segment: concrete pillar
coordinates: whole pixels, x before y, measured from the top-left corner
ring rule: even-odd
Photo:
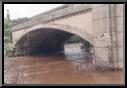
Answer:
[[[113,40],[114,38],[113,42],[114,46],[113,44],[113,56],[114,54],[113,59],[114,63],[114,67],[119,68],[123,68],[123,24],[124,26],[123,21],[123,4],[115,4],[117,5],[112,5],[110,6],[111,10],[114,10],[111,12],[114,12],[110,15],[112,15],[111,19],[113,19],[110,21],[113,21],[114,25],[110,25],[115,27],[113,29],[112,27]]]
[[[120,23],[123,23],[118,21],[121,20],[122,22],[122,17],[124,17],[120,14],[122,13],[124,13],[120,11],[121,13],[118,13],[118,9],[119,10],[123,8],[121,6],[120,8],[118,4],[116,8],[115,4],[102,4],[96,5],[97,4],[93,5],[92,9],[93,21],[94,38],[95,45],[94,43],[95,49],[95,56],[96,56],[100,58],[101,58],[101,60],[105,61],[111,64],[112,64],[113,67],[118,68],[120,67],[121,68],[123,67],[121,61],[122,63],[123,58],[122,57],[122,52],[123,46],[119,46],[118,43],[121,44],[123,39],[122,36],[123,31],[122,31],[123,29],[122,24]],[[115,15],[117,15],[117,14],[121,15],[121,18]],[[118,30],[122,32],[116,32],[118,31]]]

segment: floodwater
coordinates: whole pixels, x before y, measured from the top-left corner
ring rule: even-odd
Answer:
[[[25,56],[15,57],[5,58],[4,63],[4,80],[5,84],[122,84],[123,82],[123,74],[122,70],[105,70],[101,68],[106,68],[102,66],[100,69],[98,65],[96,67],[95,65],[93,61],[93,60],[89,54],[90,53],[82,52],[81,51],[77,49],[75,50],[71,50],[71,52],[68,50],[67,49],[65,53],[63,52],[59,52],[53,53],[46,55],[29,56]],[[97,64],[101,64],[101,60],[100,62]],[[106,62],[105,64],[107,64]]]

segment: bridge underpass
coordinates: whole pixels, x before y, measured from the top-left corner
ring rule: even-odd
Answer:
[[[10,76],[13,79],[18,77],[20,79],[17,81],[14,83],[49,83],[53,83],[56,79],[58,84],[61,80],[61,83],[69,82],[74,83],[74,79],[80,83],[82,82],[89,83],[92,81],[92,83],[102,83],[102,84],[106,83],[110,84],[111,83],[121,83],[122,77],[121,73],[115,71],[111,68],[118,68],[123,69],[123,17],[123,4],[85,4],[79,5],[81,4],[74,4],[72,5],[63,5],[62,7],[54,9],[45,13],[40,14],[30,18],[30,20],[16,25],[11,27],[12,31],[12,36],[13,44],[16,44],[16,47],[15,47],[17,54],[21,55],[21,57],[14,57],[17,59],[13,59],[5,63],[5,66],[9,67],[12,65],[15,71],[9,71],[14,73],[14,77]],[[87,62],[78,60],[81,58],[79,56],[77,61],[71,60],[67,60],[63,57],[37,57],[31,56],[33,57],[26,56],[32,54],[62,51],[64,50],[64,43],[69,37],[73,36],[73,34],[77,35],[86,40],[90,42],[94,47],[94,55],[98,56],[93,58],[96,61],[91,64]],[[110,65],[111,67],[110,72],[104,71],[105,68],[109,71]],[[7,74],[11,74],[6,72],[7,80],[9,79]],[[14,62],[10,65],[8,65],[8,62]],[[96,71],[97,69],[102,70],[101,72]],[[89,69],[91,72],[86,73]],[[18,73],[22,73],[21,74],[17,76]],[[76,71],[80,70],[84,72]]]
[[[44,54],[54,52],[64,51],[64,45],[65,41],[75,34],[70,33],[65,31],[60,30],[51,28],[39,28],[41,29],[34,30],[26,34],[17,42],[15,50],[15,54],[18,55],[29,55],[40,54]]]
[[[36,53],[41,51],[50,52],[63,50],[63,42],[71,36],[69,33],[71,33],[77,35],[86,40],[90,42],[94,47],[95,55],[100,58],[104,61],[109,62],[113,62],[112,65],[114,65],[114,68],[123,68],[123,5],[121,4],[114,5],[106,4],[78,4],[75,4],[71,5],[64,5],[46,12],[32,17],[27,21],[16,25],[11,27],[13,44],[16,44],[18,49],[17,51],[24,51],[25,54],[27,51],[31,51],[28,53]],[[54,31],[56,30],[52,30],[50,35],[50,32],[44,32],[41,34],[39,32],[34,34],[34,32],[38,32],[33,30],[37,30],[41,28],[50,30],[49,29],[49,28],[53,29],[57,29],[61,31],[64,31],[69,32],[67,33],[58,33]],[[34,37],[33,39],[34,35],[45,35],[43,34],[47,35],[42,37],[39,36],[35,38]],[[55,37],[55,35],[56,35],[62,38],[64,34],[64,38],[66,39]],[[28,40],[29,37],[26,36],[30,36],[31,38],[30,40],[25,42],[24,40]],[[43,47],[38,47],[42,45],[45,46]],[[58,35],[56,34],[60,34],[60,36]],[[42,38],[41,40],[40,42],[40,38]],[[45,47],[47,47],[49,48],[45,48]],[[28,47],[29,44],[29,49]]]

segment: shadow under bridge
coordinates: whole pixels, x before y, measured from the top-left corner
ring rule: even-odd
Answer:
[[[39,54],[43,54],[53,52],[64,51],[64,44],[65,40],[66,40],[70,37],[74,35],[74,34],[64,31],[56,29],[50,28],[46,28],[44,29],[40,29],[34,30],[26,34],[17,42],[15,50],[16,55],[24,55]]]

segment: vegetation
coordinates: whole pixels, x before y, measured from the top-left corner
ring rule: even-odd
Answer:
[[[78,36],[75,35],[69,38],[69,39],[64,42],[67,43],[81,43],[85,46],[83,47],[88,50],[92,47],[93,47],[89,42],[83,39]]]
[[[11,55],[11,51],[12,51],[14,46],[11,42],[11,36],[10,38],[11,33],[9,27],[9,22],[5,17],[4,22],[4,56],[10,56]]]

